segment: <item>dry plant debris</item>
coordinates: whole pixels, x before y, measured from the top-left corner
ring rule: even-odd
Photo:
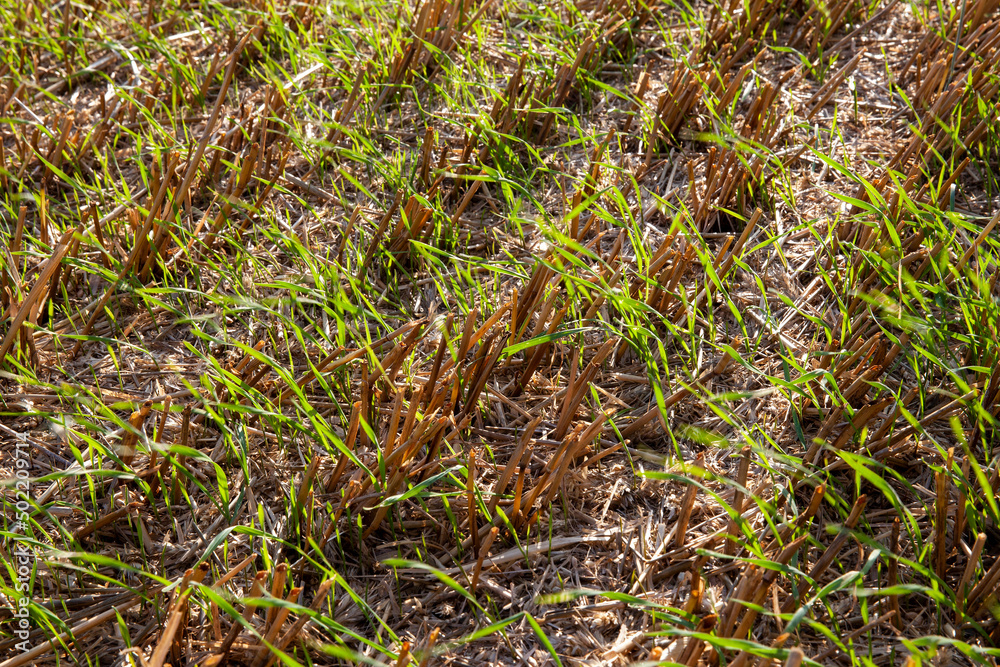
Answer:
[[[117,665],[619,665],[635,663],[700,666],[994,664],[1000,656],[1000,430],[1000,229],[1000,2],[921,3],[916,0],[666,0],[415,0],[408,2],[30,0],[0,3],[0,476],[3,480],[0,665]]]

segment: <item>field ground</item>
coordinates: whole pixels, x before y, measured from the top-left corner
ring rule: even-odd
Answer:
[[[997,0],[923,4],[917,0],[610,0],[222,1],[6,0],[0,3],[0,377],[3,498],[0,665],[625,665],[995,665],[1000,652],[1000,457],[998,453],[1000,217],[1000,14]]]

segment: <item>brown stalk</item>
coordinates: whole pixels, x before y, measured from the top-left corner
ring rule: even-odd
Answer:
[[[429,443],[426,456],[419,468],[418,483],[422,482],[427,476],[435,473],[442,463],[439,457],[441,444],[445,437],[445,429],[448,424],[454,422],[452,416],[440,418],[436,423],[434,429],[429,430]],[[449,434],[448,441],[454,441],[458,431],[464,430],[469,422],[469,418],[465,418],[456,429]]]
[[[394,448],[393,457],[386,458],[386,468],[389,469],[390,465],[396,465],[397,469],[385,486],[384,497],[388,497],[398,491],[405,479],[409,477],[413,468],[408,464],[422,445],[429,440],[438,441],[450,419],[443,417],[439,417],[436,412],[427,416],[404,444]],[[367,539],[380,525],[389,510],[389,505],[379,507],[363,534],[361,539]],[[411,406],[415,406],[417,402],[411,400]],[[398,457],[398,465],[393,459]]]
[[[78,541],[109,524],[110,524],[127,515],[132,511],[139,507],[142,503],[135,501],[117,510],[102,516],[94,522],[86,524],[75,531],[72,536],[74,541]]]
[[[683,608],[686,613],[691,614],[697,613],[702,604],[705,590],[705,584],[701,570],[707,560],[707,557],[701,557],[696,560],[691,569],[693,579],[691,584],[689,596]]]
[[[730,637],[739,613],[742,606],[741,601],[748,600],[750,593],[758,583],[762,575],[761,570],[757,565],[751,564],[744,569],[738,582],[723,611],[717,633],[722,637]]]
[[[924,416],[918,423],[919,429],[924,429],[928,425],[948,416],[962,408],[965,402],[975,397],[978,393],[979,389],[973,389],[960,397],[955,399]],[[904,429],[899,429],[891,435],[887,435],[880,440],[874,442],[868,446],[871,451],[877,451],[891,446],[902,441],[917,432],[918,427],[911,426]]]
[[[451,221],[452,226],[457,226],[460,218],[462,214],[465,210],[478,190],[483,185],[483,180],[486,176],[486,172],[484,168],[466,192],[452,216]]]
[[[834,378],[839,379],[845,372],[856,364],[861,359],[868,356],[871,351],[879,344],[882,337],[880,331],[868,339],[859,338],[857,342],[859,346],[846,361],[838,362],[832,372]]]
[[[576,78],[577,71],[585,59],[589,58],[593,50],[594,43],[593,38],[587,36],[580,48],[573,64],[569,66],[563,66],[557,76],[556,90],[551,102],[551,106],[560,107],[565,101],[571,89]],[[542,126],[539,130],[536,143],[544,145],[555,118],[555,113],[548,112]]]
[[[966,597],[965,602],[965,606],[967,610],[967,614],[977,618],[983,611],[984,607],[989,608],[991,600],[995,598],[994,589],[998,580],[1000,580],[1000,558],[997,559],[979,582]]]
[[[558,481],[561,477],[567,446],[572,444],[574,438],[572,434],[564,442],[546,466],[539,480],[524,499],[523,506],[519,508],[526,517],[543,491],[550,488],[558,489]]]
[[[303,613],[273,645],[277,651],[284,651],[285,649],[304,628],[312,617]],[[325,602],[329,592],[335,586],[335,580],[328,579],[322,582],[310,607],[311,611],[318,612]],[[265,667],[270,667],[278,657],[275,652],[267,662]]]
[[[698,489],[695,484],[689,482],[685,495],[681,503],[676,529],[674,545],[676,550],[683,548],[686,542],[688,525],[693,509]]]
[[[385,486],[384,496],[388,496],[396,492],[402,483],[410,474],[413,467],[405,462],[403,462],[392,476],[389,481]],[[369,522],[362,536],[363,540],[367,539],[381,524],[389,510],[389,506],[382,506],[376,511],[374,516]],[[337,522],[332,521],[327,533],[332,536],[332,531]],[[325,535],[321,547],[330,536]]]
[[[560,439],[564,437],[571,424],[577,409],[585,396],[590,383],[596,376],[602,363],[617,343],[617,339],[612,339],[605,342],[592,359],[575,383],[571,382],[566,394],[562,407],[559,421],[552,435],[554,439]]]
[[[477,366],[472,386],[467,394],[463,409],[458,418],[460,422],[465,416],[472,415],[484,387],[491,373],[495,367],[504,349],[504,342],[508,334],[504,331],[499,331],[483,344],[483,358]],[[492,345],[497,337],[501,338],[496,345]]]
[[[675,294],[677,293],[678,285],[695,257],[695,247],[688,245],[684,250],[682,255],[676,261],[669,275],[664,291],[663,296],[657,308],[660,313],[666,314],[668,308],[672,302],[676,300]],[[665,268],[664,271],[669,270]]]
[[[776,541],[768,545],[767,549],[773,548],[778,543],[787,540],[795,530],[801,530],[818,511],[826,490],[826,485],[822,484],[816,487],[805,512],[799,514],[793,526],[784,526],[779,529]]]
[[[320,461],[320,456],[314,454],[312,461],[304,473],[301,484],[296,497],[295,507],[296,509],[296,523],[300,525],[302,520],[306,497],[311,489],[312,483],[318,470]]]
[[[409,641],[404,641],[401,646],[396,662],[394,663],[394,667],[404,667],[409,664],[410,651],[411,645]]]
[[[59,169],[63,161],[64,151],[73,120],[72,115],[68,113],[64,116],[60,133],[60,138],[47,157],[47,162],[51,163],[52,167],[47,166],[42,180],[48,180],[52,173],[52,169]],[[43,239],[42,242],[47,244],[47,239]]]
[[[186,481],[182,481],[183,475],[180,471],[184,471],[186,456],[181,454],[177,456],[176,469],[171,487],[170,504],[175,505],[179,503],[181,498],[181,485],[186,485]],[[182,423],[180,437],[180,443],[181,447],[187,447],[188,443],[189,434],[192,409],[190,405],[186,405],[182,414]]]
[[[412,195],[408,200],[402,211],[399,219],[389,236],[386,246],[390,254],[395,255],[404,248],[408,240],[413,237],[407,228],[415,229],[418,223],[417,219],[419,203],[415,195]]]
[[[803,652],[799,647],[795,647],[790,650],[784,667],[800,667],[803,662],[805,657]]]
[[[961,161],[948,178],[941,186],[938,190],[938,197],[943,193],[948,193],[951,187],[956,183],[958,179],[964,172],[971,162],[970,158],[966,157]],[[918,201],[927,201],[927,195],[930,184],[926,183],[921,189],[917,196]],[[932,203],[936,206],[941,207],[945,204],[938,199]]]
[[[434,139],[435,133],[432,127],[426,126],[422,149],[422,155],[421,166],[419,176],[424,185],[425,190],[431,185],[429,180],[431,165],[432,151],[435,141]]]
[[[171,461],[170,457],[164,455],[158,467],[149,467],[138,476],[145,480],[149,480],[149,491],[146,502],[149,504],[153,502],[153,498],[159,492],[161,481],[166,477]]]
[[[965,528],[966,510],[966,505],[968,498],[965,494],[964,488],[959,487],[959,498],[955,508],[954,527],[952,542],[952,546],[957,552],[959,549],[959,543],[962,539]],[[965,457],[961,468],[963,480],[969,480],[970,466],[969,459]]]
[[[423,651],[423,656],[419,663],[419,667],[427,667],[433,655],[433,650],[438,638],[440,631],[440,627],[435,627],[431,630],[426,646]]]
[[[132,413],[128,420],[130,428],[126,430],[120,445],[120,457],[126,466],[131,465],[136,453],[136,447],[140,433],[142,433],[146,419],[151,411],[153,401],[147,400],[142,405],[139,410]]]
[[[71,241],[75,235],[81,232],[83,228],[79,226],[65,232],[61,237],[52,254],[41,270],[34,285],[9,323],[7,333],[0,345],[0,364],[4,363],[18,335],[22,335],[26,339],[31,336],[31,332],[21,328],[32,311],[34,306],[46,293],[46,287],[48,282],[55,274],[61,262],[70,249]]]
[[[61,263],[57,268],[50,282],[50,288],[48,294],[37,302],[29,317],[29,321],[32,325],[37,323],[39,314],[43,309],[46,302],[53,302],[59,294],[59,290],[61,286],[68,286],[71,274],[71,267],[67,266],[65,272],[62,271]],[[74,235],[70,242],[70,247],[67,253],[68,257],[75,259],[79,250],[81,239],[81,235]]]
[[[705,640],[699,639],[694,637],[690,637],[679,662],[688,667],[695,667],[698,663],[704,651],[706,643]],[[718,617],[714,614],[710,614],[699,621],[696,632],[705,634],[711,633],[716,624]]]
[[[402,200],[403,191],[399,190],[392,203],[381,220],[379,226],[371,240],[365,256],[358,271],[357,278],[360,281],[364,280],[368,267],[393,215],[398,208]]]
[[[218,69],[221,65],[220,58],[221,54],[221,50],[216,50],[213,56],[207,73],[198,92],[198,99],[203,101],[207,98],[209,86],[218,73]]]
[[[420,402],[417,398],[412,396],[399,438],[399,441],[407,445],[411,445],[411,438]],[[406,446],[395,453],[405,457],[411,454]],[[430,415],[426,415],[419,428],[427,428],[427,423]],[[392,461],[392,457],[385,457],[387,466]]]
[[[713,146],[709,149],[705,171],[705,178],[704,195],[702,199],[700,207],[696,210],[693,217],[696,224],[700,222],[705,218],[708,207],[712,199],[715,183],[720,170],[716,168],[716,164],[717,148]],[[725,182],[725,176],[723,176],[723,182]]]
[[[275,568],[270,593],[271,598],[282,599],[284,588],[287,580],[288,566],[286,563],[281,563]],[[267,610],[265,624],[265,628],[270,628],[274,621],[278,612],[279,608],[271,605]]]
[[[832,449],[837,450],[842,449],[847,442],[857,434],[861,432],[872,419],[885,408],[893,402],[893,398],[889,397],[872,404],[867,405],[857,411],[849,424],[840,433],[832,445]],[[874,368],[881,368],[879,365]]]
[[[935,472],[935,481],[936,493],[935,506],[936,512],[935,517],[934,558],[936,575],[943,580],[946,572],[946,560],[948,551],[947,544],[947,523],[948,507],[950,503],[950,473],[954,452],[953,448],[949,448],[944,469]]]
[[[597,296],[588,308],[584,316],[585,321],[591,320],[597,313],[601,306],[603,306],[606,300],[606,296],[603,294]],[[624,267],[619,267],[611,278],[607,283],[607,291],[609,292],[615,289],[624,272]],[[626,234],[619,234],[619,240],[623,239]],[[592,216],[591,221],[599,219],[597,216]],[[619,244],[615,250],[621,250]]]
[[[226,637],[215,654],[206,661],[206,667],[220,667],[226,663],[229,651],[245,626],[239,621],[235,619]],[[256,574],[245,599],[248,601],[262,596],[264,592],[264,586],[267,576],[267,571],[261,571]],[[243,622],[248,622],[257,607],[246,602],[242,616]]]
[[[173,647],[173,640],[179,629],[182,621],[186,619],[187,602],[191,594],[191,589],[186,589],[182,594],[169,615],[165,629],[157,646],[147,664],[151,667],[163,667],[168,655]]]
[[[8,191],[9,187],[8,173],[6,157],[3,142],[0,142],[0,188],[4,191]],[[0,105],[1,107],[6,105]]]
[[[254,143],[250,147],[248,154],[242,161],[238,172],[234,174],[223,204],[216,216],[210,229],[203,243],[205,251],[211,251],[215,244],[216,238],[232,211],[234,203],[241,198],[253,175],[254,170],[260,160],[261,150],[258,143]],[[200,222],[198,226],[191,235],[196,236],[200,231]],[[147,268],[143,267],[143,275],[147,273]],[[147,267],[151,260],[147,259]]]
[[[971,581],[981,557],[983,549],[985,545],[986,537],[986,533],[979,533],[973,547],[958,587],[956,589],[956,601],[955,624],[960,625],[962,621],[964,604],[966,599],[966,587]]]
[[[779,575],[779,570],[767,570],[763,575],[760,585],[756,589],[750,601],[758,608],[768,593],[771,586],[777,579]],[[798,551],[810,535],[804,535],[787,545],[774,560],[784,567]],[[731,637],[741,639],[747,637],[759,612],[754,608],[748,608],[738,628]]]
[[[472,334],[475,329],[475,325],[479,312],[478,308],[473,308],[468,315],[463,329],[463,333],[456,358],[457,363],[461,364],[473,343],[472,340]]]
[[[578,425],[565,439],[563,445],[549,463],[546,474],[536,486],[528,500],[528,508],[533,507],[536,499],[545,491],[545,495],[540,504],[543,508],[548,506],[553,500],[562,487],[563,481],[570,468],[571,462],[579,440],[583,425]]]
[[[510,338],[511,344],[517,343],[520,337],[519,332],[516,328],[518,320],[518,291],[515,286],[512,290],[510,301],[511,318],[510,327]],[[508,358],[507,365],[511,362]]]
[[[158,454],[158,447],[161,443],[166,421],[169,414],[173,396],[168,395],[163,402],[159,421],[156,429],[154,433],[154,446],[151,450],[148,465],[149,468],[155,467]]]
[[[734,496],[732,507],[737,515],[741,515],[743,510],[744,491],[743,490],[746,486],[751,458],[752,449],[750,445],[747,445],[742,448],[740,461],[736,481],[738,485],[734,492]],[[728,555],[735,555],[736,549],[736,536],[738,535],[739,527],[736,519],[730,519],[728,530],[728,534],[734,537],[727,540],[725,544],[725,553]]]
[[[633,90],[633,96],[635,99],[630,106],[622,131],[624,133],[628,132],[634,119],[636,113],[642,104],[642,101],[649,87],[649,64],[646,69],[640,73],[639,77]]]
[[[388,426],[383,437],[383,450],[382,455],[384,459],[388,459],[391,455],[395,446],[402,406],[405,394],[405,388],[397,389]]]
[[[182,658],[183,642],[187,620],[187,603],[192,584],[198,584],[202,582],[210,567],[207,562],[202,562],[195,568],[186,570],[179,585],[173,592],[169,615],[172,620],[174,614],[179,614],[180,622],[178,627],[169,640],[166,631],[160,642],[169,642],[169,649],[170,657],[174,664],[178,664]]]
[[[361,472],[359,469],[348,481],[345,488],[342,492],[341,500],[330,519],[328,523],[327,528],[322,537],[319,544],[321,551],[332,536],[344,511],[351,502],[361,494],[363,486],[360,480]]]
[[[574,460],[586,454],[590,445],[602,431],[605,424],[612,415],[613,411],[605,411],[598,415],[590,425],[586,427],[579,437],[575,445],[574,449],[570,451],[570,461]]]
[[[274,653],[268,646],[268,644],[272,645],[291,611],[289,607],[269,607],[268,612],[276,611],[273,620],[266,626],[267,630],[259,643],[261,647],[258,651],[250,667],[263,667],[264,664],[275,657]],[[297,600],[303,589],[300,587],[293,587],[283,601],[293,603]]]
[[[498,526],[493,526],[481,544],[476,549],[477,555],[477,559],[470,585],[470,592],[475,595],[481,573],[484,560],[489,550],[499,531]]]
[[[177,154],[169,151],[165,161],[165,170],[163,174],[163,182],[156,189],[151,182],[150,190],[157,192],[157,196],[150,205],[150,217],[154,219],[158,212],[164,219],[169,214],[164,206],[162,211],[157,210],[163,205],[164,194],[174,176],[174,171],[178,158]],[[161,248],[165,248],[165,241],[168,237],[168,231],[169,227],[166,220],[162,220],[159,224],[154,224],[153,228],[155,232],[153,241],[149,249],[145,254],[143,266],[140,272],[140,280],[145,283],[151,271],[156,257],[161,255]],[[140,256],[138,261],[143,261],[143,256]],[[144,237],[142,243],[146,242]]]
[[[809,573],[810,580],[818,581],[820,576],[828,569],[850,537],[850,531],[854,529],[861,517],[867,501],[867,496],[862,494],[855,503],[843,529],[814,564]],[[782,613],[789,613],[798,602],[795,597],[790,597],[782,607]],[[800,588],[798,600],[804,599],[811,587],[809,583],[805,581]]]
[[[525,364],[519,377],[515,380],[505,390],[509,395],[517,396],[526,388],[531,378],[545,357],[551,347],[551,343],[547,342],[536,347],[534,352]],[[544,324],[544,318],[547,318],[550,307],[554,302],[558,294],[554,292],[546,303],[537,322],[537,327],[532,337],[539,335]],[[568,311],[570,304],[567,304],[557,312],[548,326],[547,334],[554,334]]]
[[[622,437],[627,438],[633,435],[660,415],[660,406],[654,406],[621,431]],[[728,352],[724,352],[721,360],[714,368],[707,371],[697,378],[695,385],[702,385],[712,378],[722,373],[728,365],[731,359]],[[691,390],[687,388],[682,388],[664,400],[664,410],[667,410],[684,398],[691,394]],[[739,349],[738,340],[733,348]]]
[[[360,215],[361,209],[360,205],[356,205],[352,212],[347,225],[342,232],[342,238],[337,251],[337,258],[338,262],[343,262],[343,254],[355,226],[356,221]]]
[[[511,510],[511,518],[516,526],[521,514],[521,506],[528,461],[525,459],[530,459],[530,454],[531,450],[529,448],[522,457],[519,469],[518,476],[515,484],[514,495]]]
[[[717,272],[721,281],[732,267],[736,257],[742,250],[762,216],[762,209],[756,208],[736,243],[726,255],[724,260],[719,260],[724,254],[720,252],[716,259]],[[707,297],[708,292],[707,287],[700,291],[688,307],[696,311],[701,301]],[[677,314],[673,318],[675,323],[679,323],[684,317],[687,311],[679,308]]]
[[[393,390],[396,377],[407,355],[423,332],[420,325],[412,328],[404,339],[393,347],[383,359],[377,363],[377,368],[370,376],[362,379],[362,403],[366,408],[366,413],[370,397],[377,382],[384,376],[384,380],[386,395]],[[367,373],[367,366],[363,366],[362,370],[363,374]],[[368,414],[364,414],[366,421],[371,421]]]
[[[278,163],[266,185],[259,193],[240,226],[236,231],[237,240],[243,239],[243,235],[254,221],[256,215],[280,178],[287,176],[285,169],[288,161],[292,155],[291,150],[286,150],[281,155]],[[267,179],[267,174],[271,172],[270,163],[272,157],[268,154],[263,164],[264,173],[259,176]],[[165,245],[169,238],[168,236],[161,245]],[[161,247],[160,253],[164,252]],[[261,165],[260,160],[257,165]]]
[[[234,566],[224,575],[213,584],[216,588],[220,588],[230,581],[256,559],[257,555],[253,554]]]
[[[154,436],[154,447],[151,448],[146,470],[143,474],[147,472],[153,474],[157,466],[157,461],[162,438],[173,397],[168,395],[163,402],[160,418]],[[159,478],[154,475],[154,479],[150,485],[150,492],[147,498],[147,503],[152,502],[153,496],[159,488]]]
[[[20,252],[27,212],[27,208],[24,204],[19,207],[18,217],[15,232],[9,247],[10,253],[13,255]],[[17,261],[17,267],[19,271],[20,261]]]
[[[348,463],[348,457],[347,452],[353,451],[355,441],[360,425],[362,402],[357,400],[353,405],[349,423],[348,431],[345,438],[344,443],[346,451],[341,453],[336,467],[325,485],[325,489],[326,493],[331,493],[345,470]]]
[[[431,398],[430,394],[437,385],[444,355],[447,350],[447,344],[449,333],[452,328],[453,316],[450,312],[441,330],[441,336],[436,354],[433,363],[430,375],[422,393],[422,399],[425,406]]]
[[[900,529],[901,523],[899,517],[895,517],[893,523],[890,539],[889,547],[893,557],[888,560],[888,584],[889,588],[895,587],[898,583],[898,548]],[[895,614],[893,622],[897,629],[901,629],[901,619],[898,595],[889,595],[888,601],[890,612]]]
[[[467,503],[468,530],[472,539],[473,549],[476,553],[480,553],[480,546],[478,522],[478,509],[476,503],[475,483],[476,477],[476,453],[473,448],[469,454],[467,481],[466,485]]]

